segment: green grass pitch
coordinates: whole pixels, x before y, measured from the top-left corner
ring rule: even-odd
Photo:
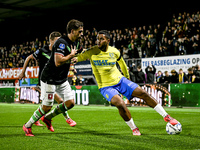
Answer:
[[[62,114],[54,118],[53,119],[53,126],[56,132],[51,132],[45,127],[38,127],[33,124],[32,130],[36,137],[26,137],[24,132],[22,129],[23,124],[27,121],[39,105],[27,104],[6,104],[0,103],[0,149],[13,150],[21,149],[22,150],[27,149],[42,150],[46,149],[51,150],[57,149],[62,150],[66,149],[71,150],[75,149],[80,150],[89,150],[108,149],[117,150],[128,149],[145,150],[150,149],[154,150],[191,149],[200,149],[200,109],[190,108],[165,108],[170,115],[180,121],[183,130],[180,135],[168,135],[165,130],[166,124],[161,116],[155,112],[152,108],[146,107],[129,107],[130,110],[136,124],[139,128],[142,134],[141,136],[133,136],[130,129],[122,119],[119,114],[117,108],[113,107],[97,106],[76,106],[71,110],[69,112],[70,117],[76,121],[77,125],[74,127],[70,127],[65,121]]]

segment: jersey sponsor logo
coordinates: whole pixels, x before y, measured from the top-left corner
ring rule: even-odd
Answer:
[[[59,48],[57,48],[57,51],[59,51],[63,53],[65,53],[65,51]]]
[[[115,65],[117,63],[115,62],[108,62],[108,60],[93,60],[95,66],[106,66]]]
[[[63,50],[64,48],[65,50],[65,44],[62,44],[62,42],[59,46],[59,48]]]

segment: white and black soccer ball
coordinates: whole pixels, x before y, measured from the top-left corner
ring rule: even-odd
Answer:
[[[182,126],[179,121],[176,125],[173,125],[168,122],[166,126],[166,132],[169,134],[174,134],[172,135],[176,134],[180,134],[182,131]]]

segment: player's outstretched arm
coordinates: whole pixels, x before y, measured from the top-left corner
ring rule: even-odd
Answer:
[[[23,67],[21,74],[20,72],[19,78],[20,80],[25,78],[25,72],[29,62],[30,62],[30,60],[34,59],[34,58],[32,54],[28,56],[25,61]]]
[[[94,46],[88,49],[84,49],[83,52],[77,55],[76,59],[73,59],[77,61],[76,62],[84,61],[91,58],[91,56],[96,54],[100,53],[100,49],[98,49],[98,46]]]

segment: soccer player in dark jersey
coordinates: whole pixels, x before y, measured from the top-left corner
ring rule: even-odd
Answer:
[[[25,78],[25,72],[27,67],[30,60],[34,59],[38,61],[39,63],[39,75],[38,79],[40,80],[41,73],[46,63],[49,61],[52,49],[52,47],[56,40],[61,37],[61,34],[58,32],[52,32],[49,37],[50,45],[46,45],[42,48],[37,50],[32,54],[27,57],[24,63],[24,65],[21,74],[19,76],[20,81],[21,79]],[[71,119],[66,110],[66,112],[63,113],[63,115],[65,118],[67,123],[72,127],[76,125],[76,122]],[[63,102],[62,98],[59,97],[56,93],[54,98],[57,102],[59,104]],[[34,89],[41,93],[40,87],[40,82],[39,83],[38,81],[38,86]],[[34,124],[38,126],[44,126],[38,121],[37,120]],[[72,71],[77,71],[73,69]]]
[[[51,124],[51,119],[55,116],[68,110],[74,107],[75,103],[74,102],[74,97],[70,86],[68,81],[67,80],[68,73],[70,66],[71,60],[75,55],[79,46],[79,44],[77,40],[83,35],[83,23],[77,20],[74,20],[74,19],[69,21],[66,28],[67,32],[68,33],[66,37],[60,38],[55,42],[52,48],[52,52],[50,58],[48,62],[45,66],[42,72],[41,77],[41,96],[42,104],[34,113],[26,124],[24,124],[23,129],[25,132],[26,136],[34,136],[32,133],[31,128],[32,124],[40,119],[46,124],[48,129],[53,132],[54,132],[54,130]],[[64,101],[64,102],[60,104],[50,112],[49,112],[51,109],[53,105],[54,100],[55,92],[59,94],[60,96]]]

